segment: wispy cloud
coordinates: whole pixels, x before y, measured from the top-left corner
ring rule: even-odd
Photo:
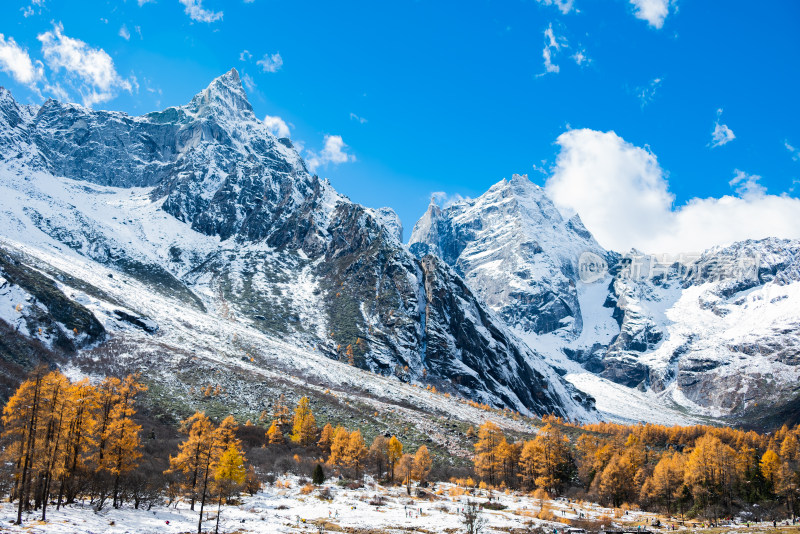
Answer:
[[[541,4],[547,6],[552,6],[556,7],[564,14],[566,14],[573,10],[574,0],[536,0]]]
[[[119,89],[132,92],[135,85],[135,79],[129,80],[123,78],[117,73],[111,56],[100,48],[93,48],[83,41],[64,35],[61,23],[54,25],[53,30],[40,34],[37,38],[42,44],[42,52],[46,63],[53,72],[64,71],[68,80],[81,95],[84,105],[88,106],[109,100],[114,97]]]
[[[351,112],[349,115],[350,119],[358,122],[361,124],[365,124],[369,121],[368,120],[355,114]]]
[[[239,57],[239,61],[245,62],[250,60],[253,57],[251,53],[246,49],[241,52]]]
[[[244,73],[241,77],[242,82],[247,89],[247,90],[251,92],[255,90],[256,86],[256,84],[252,77],[248,74]]]
[[[118,32],[119,36],[126,40],[130,40],[131,35],[125,24],[123,24]]]
[[[729,181],[729,185],[734,188],[737,194],[742,197],[750,196],[754,195],[759,196],[766,194],[767,190],[764,186],[759,183],[761,176],[757,175],[751,175],[738,169],[735,169],[734,174],[734,178]]]
[[[720,121],[723,110],[721,108],[717,110],[717,117],[712,134],[712,139],[710,143],[711,148],[714,148],[722,146],[734,140],[735,136],[734,132],[726,125],[721,123]]]
[[[789,151],[794,161],[800,161],[800,151],[789,143],[788,140],[785,140],[784,143],[785,148]]]
[[[560,71],[560,67],[554,63],[554,54],[558,52],[562,47],[568,47],[567,40],[562,37],[557,38],[551,23],[544,32],[545,43],[542,53],[544,62],[545,72],[540,75],[543,75],[549,73],[557,73]]]
[[[660,87],[663,81],[663,78],[655,78],[650,83],[645,86],[636,88],[635,93],[640,102],[642,109],[649,104],[653,102]]]
[[[312,151],[307,151],[307,156],[306,161],[310,170],[314,171],[328,164],[338,164],[356,161],[356,157],[346,152],[347,146],[343,141],[342,137],[338,135],[326,135],[324,138],[324,147],[320,153],[316,153]]]
[[[28,85],[33,85],[43,77],[43,68],[40,62],[33,63],[27,51],[17,44],[15,40],[9,36],[7,40],[4,35],[0,33],[0,70],[6,72],[17,82]]]
[[[198,22],[211,23],[223,19],[223,11],[216,12],[203,8],[202,4],[202,0],[178,0],[184,6],[186,14],[193,20]]]
[[[283,61],[281,56],[278,52],[273,54],[265,54],[262,59],[255,62],[261,67],[264,72],[268,72],[273,73],[278,71],[283,65]]]
[[[441,191],[437,191],[430,194],[430,202],[439,206],[442,208],[447,208],[459,202],[466,200],[470,200],[469,197],[465,197],[458,193],[448,193]]]

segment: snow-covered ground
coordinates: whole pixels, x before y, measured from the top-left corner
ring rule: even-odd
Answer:
[[[273,485],[267,486],[253,497],[243,496],[239,505],[223,505],[220,517],[220,532],[277,533],[318,532],[321,524],[326,531],[361,531],[394,533],[407,532],[446,533],[458,532],[463,529],[460,512],[469,500],[483,504],[489,502],[489,491],[475,489],[467,496],[461,488],[449,483],[437,483],[423,490],[426,496],[416,497],[416,488],[412,487],[412,497],[407,494],[405,488],[378,485],[369,479],[362,488],[353,490],[339,487],[333,479],[318,487],[308,486],[296,477],[282,477]],[[81,533],[173,533],[196,532],[199,515],[199,504],[196,511],[191,511],[187,503],[178,503],[177,507],[156,506],[149,510],[137,510],[127,503],[120,509],[115,510],[108,505],[98,513],[87,503],[68,506],[57,512],[54,507],[49,509],[46,523],[39,522],[40,512],[27,515],[22,527],[11,525],[17,514],[13,504],[3,502],[0,506],[0,522],[3,532],[28,532],[54,534]],[[504,532],[532,523],[549,529],[566,529],[568,520],[585,519],[600,521],[608,526],[612,523],[629,525],[648,524],[658,515],[634,510],[623,511],[607,508],[591,503],[561,499],[541,501],[523,493],[491,491],[491,502],[505,506],[503,510],[483,509],[480,515],[486,519],[487,533]],[[203,531],[213,532],[217,514],[216,502],[207,503]],[[536,519],[543,505],[552,515],[552,520]],[[323,498],[321,492],[330,492],[330,497]]]

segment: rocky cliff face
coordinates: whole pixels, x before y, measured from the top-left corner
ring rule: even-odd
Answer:
[[[542,189],[525,176],[515,175],[510,181],[502,180],[478,198],[458,202],[444,209],[432,203],[414,228],[409,243],[410,250],[419,255],[434,253],[455,269],[508,324],[523,331],[539,334],[560,331],[569,338],[577,337],[582,331],[582,316],[577,291],[579,260],[582,254],[589,252],[602,256],[607,254],[586,230],[578,216],[565,220]]]
[[[194,307],[198,312],[238,318],[269,334],[296,340],[346,364],[409,381],[423,381],[486,403],[532,413],[554,413],[570,417],[591,417],[591,398],[579,394],[530,350],[519,348],[513,335],[446,265],[433,258],[416,259],[401,243],[402,225],[390,209],[371,210],[352,203],[310,172],[288,139],[276,139],[253,113],[235,69],[216,80],[186,105],[138,117],[49,101],[40,107],[18,106],[6,91],[0,94],[0,165],[9,194],[5,200],[6,238],[58,251],[64,248],[126,274],[159,294]],[[134,314],[135,322],[155,327]]]
[[[708,416],[750,421],[763,416],[766,405],[775,412],[797,404],[800,394],[797,355],[800,348],[800,285],[798,277],[800,242],[771,239],[744,242],[711,250],[695,256],[662,257],[632,251],[624,256],[602,250],[576,217],[567,220],[561,216],[542,190],[519,175],[508,181],[503,180],[477,199],[461,201],[443,209],[433,203],[414,228],[409,248],[418,255],[434,253],[461,274],[469,287],[484,299],[526,343],[576,383],[592,387],[588,390],[600,400],[617,398],[601,404],[614,411],[621,391],[604,379],[629,388],[632,396],[642,393],[661,405]],[[609,271],[585,277],[586,257]],[[638,421],[639,415],[627,409],[612,414]],[[589,372],[601,377],[586,378]]]

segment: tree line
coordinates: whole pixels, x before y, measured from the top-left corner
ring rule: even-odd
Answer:
[[[244,491],[254,494],[275,475],[264,469],[256,469],[256,464],[263,464],[266,449],[297,450],[304,455],[294,454],[295,472],[302,472],[301,464],[309,464],[309,459],[328,457],[315,463],[314,482],[321,485],[325,479],[323,466],[357,478],[368,470],[379,477],[405,484],[410,493],[411,480],[425,484],[431,471],[432,459],[426,446],[419,447],[414,455],[403,452],[403,443],[395,436],[376,436],[368,448],[360,431],[327,424],[319,429],[307,397],[301,397],[292,414],[282,395],[277,401],[267,431],[248,422],[240,426],[231,415],[216,423],[203,412],[197,412],[180,422],[176,450],[165,459],[164,466],[139,474],[140,461],[151,461],[144,447],[154,436],[142,440],[142,426],[137,421],[136,396],[147,389],[134,374],[121,379],[109,377],[94,385],[87,378],[73,383],[62,373],[39,367],[22,383],[3,409],[2,451],[9,477],[4,481],[10,500],[17,503],[17,523],[22,524],[23,512],[41,511],[42,521],[46,520],[48,503],[54,501],[57,508],[85,498],[98,511],[110,501],[115,508],[130,500],[137,509],[145,501],[148,507],[159,501],[171,506],[185,501],[193,511],[199,506],[198,532],[202,531],[203,514],[210,499],[216,500],[218,522],[222,503],[236,498]],[[248,462],[245,441],[249,442],[249,453],[263,461]],[[262,414],[262,420],[269,420],[268,414]]]
[[[555,418],[545,418],[546,423],[532,440],[509,442],[497,425],[488,421],[478,428],[474,460],[475,473],[489,486],[517,488],[527,490],[542,489],[553,495],[568,494],[617,507],[625,504],[638,505],[646,509],[660,509],[668,513],[710,518],[729,516],[751,504],[761,504],[762,509],[772,510],[773,517],[781,513],[774,505],[780,505],[788,517],[797,515],[800,496],[800,424],[791,429],[786,425],[772,435],[741,431],[727,427],[639,425],[630,426],[607,423],[580,426],[566,424]]]
[[[353,478],[353,485],[366,472],[388,483],[404,485],[410,494],[412,481],[424,486],[429,480],[443,480],[453,473],[477,477],[485,488],[506,488],[583,498],[614,506],[637,505],[647,509],[698,517],[718,517],[732,514],[756,502],[764,509],[797,515],[800,492],[800,426],[782,428],[770,435],[724,427],[597,424],[579,426],[546,416],[532,439],[511,439],[492,421],[465,433],[474,446],[473,470],[443,464],[435,469],[429,448],[421,446],[411,453],[396,435],[378,435],[368,444],[360,430],[318,423],[307,397],[301,397],[292,410],[281,395],[270,413],[261,413],[260,424],[238,424],[232,415],[217,421],[198,411],[168,430],[175,436],[156,439],[154,431],[144,437],[136,397],[147,389],[136,375],[106,378],[94,384],[87,379],[72,382],[63,373],[38,367],[19,387],[3,409],[2,450],[4,465],[0,485],[17,507],[17,523],[21,523],[24,511],[40,511],[44,521],[49,502],[58,508],[85,498],[98,510],[109,503],[116,508],[129,501],[135,507],[184,502],[199,511],[198,532],[202,529],[203,514],[211,502],[220,510],[223,503],[237,499],[243,491],[254,494],[277,474],[292,472],[322,485],[327,470]]]

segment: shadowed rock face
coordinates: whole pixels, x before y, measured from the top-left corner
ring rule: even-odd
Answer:
[[[579,335],[582,328],[582,316],[577,295],[578,263],[581,254],[589,251],[603,257],[606,253],[586,230],[578,216],[565,220],[542,189],[528,180],[527,176],[514,175],[511,181],[502,180],[477,199],[463,200],[443,209],[432,203],[425,214],[415,226],[409,244],[411,251],[420,256],[430,253],[438,255],[471,285],[494,311],[510,325],[523,331],[538,334],[561,331],[569,338]]]
[[[26,168],[46,171],[52,175],[118,188],[147,187],[151,200],[165,212],[205,236],[218,236],[224,249],[209,254],[191,250],[170,250],[170,261],[148,264],[125,246],[87,224],[77,228],[59,227],[40,214],[37,226],[49,236],[98,261],[118,266],[135,264],[134,275],[158,291],[192,302],[198,299],[192,288],[199,279],[217,284],[231,304],[257,318],[260,327],[282,335],[303,329],[290,326],[298,316],[276,293],[249,281],[255,275],[292,280],[309,271],[314,281],[316,305],[326,316],[325,333],[307,332],[329,356],[374,372],[397,375],[401,380],[422,379],[481,402],[539,414],[549,413],[580,418],[591,411],[591,399],[578,394],[528,349],[522,349],[500,319],[490,312],[447,265],[431,257],[418,260],[401,244],[402,226],[391,209],[371,210],[353,203],[310,172],[288,139],[276,139],[254,115],[235,69],[218,78],[187,105],[136,117],[50,101],[38,108],[19,106],[8,96],[0,95],[0,121],[11,134],[0,133],[0,152],[5,159],[21,146],[26,152]],[[251,252],[255,246],[267,245],[269,252]]]

